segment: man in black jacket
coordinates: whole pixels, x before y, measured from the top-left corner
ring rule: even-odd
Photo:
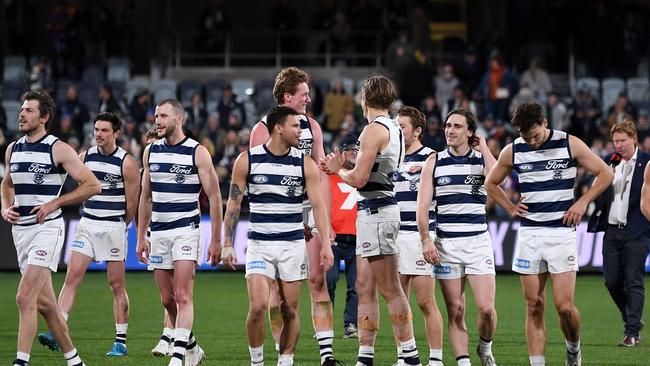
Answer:
[[[640,151],[637,146],[637,136],[634,122],[626,120],[613,126],[610,133],[616,152],[606,157],[606,161],[614,168],[615,176],[612,186],[600,196],[596,202],[596,209],[589,223],[589,232],[604,231],[603,246],[603,267],[606,285],[612,298],[619,309],[625,326],[624,337],[618,346],[627,347],[636,347],[640,341],[640,332],[643,327],[642,315],[644,304],[644,282],[645,262],[648,255],[650,232],[650,223],[642,214],[640,209],[641,193],[645,168],[650,158],[650,154]]]

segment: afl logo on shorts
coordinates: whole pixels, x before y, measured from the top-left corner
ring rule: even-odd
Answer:
[[[151,172],[155,172],[159,170],[160,170],[160,165],[158,164],[150,164],[150,167],[149,168]]]
[[[437,179],[437,184],[443,186],[441,185],[446,185],[451,183],[452,181],[451,177],[441,177]]]
[[[417,262],[416,260],[416,265],[419,266],[425,266],[426,264],[427,263],[423,260],[418,260]]]
[[[37,255],[42,257],[47,255],[47,252],[44,250],[38,250],[34,253]]]
[[[191,246],[185,245],[187,246],[183,246],[182,249],[181,247],[182,251],[187,252],[191,251],[192,247],[191,249]]]
[[[575,256],[572,255],[567,258],[569,262],[574,262],[575,260]]]
[[[16,172],[18,170],[19,166],[18,164],[11,164],[10,167],[10,172]]]
[[[368,242],[365,242],[362,244],[362,248],[366,249],[370,247],[372,245]]]
[[[113,248],[109,251],[114,254],[120,253],[118,252],[121,251],[117,248]]]
[[[268,182],[268,177],[264,175],[256,175],[252,178],[252,182],[258,184],[263,184]]]
[[[519,167],[520,171],[524,172],[532,170],[535,167],[531,164],[521,164]]]

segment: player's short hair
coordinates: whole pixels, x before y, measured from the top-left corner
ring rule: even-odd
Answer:
[[[273,108],[267,113],[266,125],[270,136],[272,134],[274,129],[275,125],[280,124],[284,124],[288,116],[293,115],[299,115],[299,113],[292,108],[284,106],[278,106]]]
[[[104,113],[99,113],[94,119],[93,123],[97,122],[98,121],[106,121],[111,123],[111,125],[113,132],[116,132],[120,130],[122,125],[121,120],[115,114],[108,112],[102,112]]]
[[[156,105],[159,107],[168,104],[172,107],[174,114],[178,115],[180,114],[184,116],[185,115],[185,111],[183,106],[178,100],[174,99],[166,99],[161,101],[161,102]]]
[[[301,69],[296,67],[288,67],[281,70],[276,77],[273,90],[273,97],[278,105],[284,104],[284,94],[288,93],[291,95],[295,94],[299,84],[304,83],[309,84],[310,80],[309,75]]]
[[[158,138],[158,133],[155,125],[153,125],[146,131],[145,135],[147,139],[152,138]]]
[[[637,138],[637,134],[635,124],[631,119],[626,118],[621,122],[617,123],[612,126],[610,130],[610,137],[614,137],[612,136],[616,133],[625,133],[630,137],[636,140]]]
[[[465,117],[468,128],[468,130],[472,132],[472,136],[476,132],[478,124],[476,118],[472,112],[468,110],[460,108],[457,108],[450,111],[446,116],[444,122],[445,126],[450,117],[454,115],[460,115]]]
[[[542,125],[546,117],[545,116],[544,108],[538,103],[534,101],[528,101],[517,106],[513,113],[512,122],[512,126],[521,132],[525,133],[532,129],[535,125]]]
[[[409,120],[413,129],[421,128],[421,132],[418,139],[422,140],[424,136],[424,132],[426,127],[426,123],[424,114],[416,108],[409,106],[404,105],[399,108],[397,112],[398,116],[407,117]]]
[[[361,94],[366,106],[377,109],[389,109],[397,96],[396,90],[391,80],[382,75],[374,75],[363,81],[361,88]]]
[[[56,111],[56,105],[54,101],[50,96],[50,95],[43,91],[27,91],[22,97],[23,102],[30,100],[38,100],[39,104],[38,108],[40,117],[49,116],[45,124],[46,128],[47,128],[50,121],[54,118]]]

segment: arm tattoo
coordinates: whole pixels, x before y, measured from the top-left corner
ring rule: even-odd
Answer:
[[[233,236],[236,228],[240,213],[240,208],[238,207],[231,210],[227,210],[226,214],[225,227],[225,237],[234,240]]]
[[[241,191],[237,184],[233,183],[231,185],[230,195],[230,199],[234,200],[238,200],[241,193]]]

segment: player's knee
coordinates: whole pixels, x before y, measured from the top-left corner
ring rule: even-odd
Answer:
[[[83,272],[75,270],[69,271],[66,275],[64,282],[64,286],[71,288],[78,288],[81,284],[84,274]]]
[[[491,320],[494,316],[496,311],[494,306],[495,305],[487,303],[489,304],[482,304],[478,305],[477,310],[479,317],[480,317],[487,320]]]
[[[119,296],[124,294],[125,292],[125,286],[123,282],[121,281],[114,280],[109,283],[109,285],[114,296]]]
[[[312,291],[318,291],[322,292],[327,290],[327,284],[325,278],[322,273],[322,272],[317,270],[311,273],[310,274],[308,281],[308,283]]]
[[[18,308],[21,312],[26,311],[32,310],[37,307],[37,300],[27,295],[23,292],[19,291],[16,296],[16,303],[18,307]]]
[[[287,305],[286,306],[283,302],[282,311],[282,317],[285,321],[289,320],[293,320],[297,318],[298,316],[297,305],[296,307]]]
[[[536,316],[542,316],[544,312],[544,309],[545,305],[544,301],[541,297],[537,297],[537,298],[527,300],[527,312],[529,315]]]
[[[455,320],[459,319],[462,320],[464,319],[465,311],[465,304],[461,301],[454,301],[448,303],[448,315],[450,319],[451,320]]]
[[[177,305],[184,305],[192,302],[192,293],[186,289],[181,287],[182,288],[178,288],[174,291],[174,295],[176,302]]]
[[[163,306],[167,309],[174,308],[176,307],[176,301],[174,296],[173,293],[165,291],[161,293],[161,302]]]
[[[254,321],[255,320],[263,320],[267,311],[268,307],[267,303],[263,301],[252,301],[249,305],[249,317],[252,317]],[[276,312],[279,313],[281,312]]]
[[[568,302],[570,301],[566,301],[556,305],[556,309],[559,316],[559,317],[564,318],[568,318],[573,316],[575,308],[573,304],[574,303]]]
[[[429,315],[433,313],[435,308],[435,303],[429,299],[419,298],[416,300],[421,311],[425,316]]]

